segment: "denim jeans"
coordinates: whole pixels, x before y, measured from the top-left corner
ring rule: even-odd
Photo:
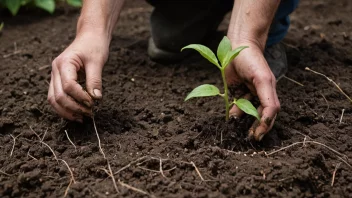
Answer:
[[[151,21],[152,37],[161,48],[167,48],[174,43],[176,49],[187,44],[200,42],[200,39],[205,36],[205,32],[216,30],[223,18],[233,7],[233,0],[148,0],[146,1],[155,7],[151,17]],[[279,42],[285,37],[288,31],[290,23],[289,15],[298,7],[299,0],[281,0],[280,4],[271,25],[270,30],[268,35],[267,46],[270,46]],[[183,28],[185,30],[178,30]],[[165,46],[162,45],[166,42]]]

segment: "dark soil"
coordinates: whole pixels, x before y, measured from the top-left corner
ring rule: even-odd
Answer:
[[[104,69],[104,99],[95,107],[95,119],[103,147],[111,166],[112,171],[116,172],[130,163],[132,164],[114,175],[116,180],[142,190],[156,197],[338,197],[351,197],[352,191],[352,161],[352,104],[326,79],[303,69],[308,67],[327,75],[337,82],[348,95],[352,96],[352,24],[351,20],[352,4],[350,0],[335,0],[316,1],[302,0],[300,6],[292,16],[292,25],[286,40],[290,68],[287,76],[304,84],[304,88],[286,79],[280,80],[277,86],[282,107],[273,130],[259,143],[247,141],[247,131],[254,119],[247,116],[224,125],[224,108],[221,99],[196,99],[184,104],[183,99],[190,90],[199,84],[211,83],[221,87],[221,81],[216,69],[203,61],[189,61],[172,65],[163,65],[150,61],[146,53],[147,40],[150,35],[148,21],[152,8],[143,1],[130,1],[124,10],[112,41],[109,59]],[[0,38],[0,149],[0,197],[63,197],[70,182],[70,174],[64,163],[56,161],[48,147],[40,143],[33,130],[54,150],[58,158],[65,160],[72,169],[76,182],[69,186],[67,197],[142,197],[147,196],[117,184],[120,194],[116,193],[111,179],[106,172],[107,164],[100,152],[91,119],[86,119],[83,124],[64,121],[53,113],[46,99],[52,59],[62,52],[75,36],[75,24],[79,10],[61,9],[53,17],[41,12],[25,11],[13,18],[2,12],[0,20],[5,22],[5,28]],[[280,148],[305,140],[305,144],[298,144],[269,156],[264,155]],[[77,151],[69,142],[65,134],[65,129],[76,146]],[[311,141],[322,143],[340,153],[333,152],[326,147],[312,143]],[[191,162],[195,164],[205,181],[198,174]],[[163,175],[160,173],[160,158],[162,158]],[[225,29],[228,16],[220,28]],[[331,184],[334,172],[336,172],[333,187]],[[344,115],[340,124],[341,113],[344,108]],[[14,42],[18,46],[15,54]],[[12,136],[16,138],[15,145]]]

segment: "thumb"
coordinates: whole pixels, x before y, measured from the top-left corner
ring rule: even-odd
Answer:
[[[94,99],[98,99],[98,100],[102,98],[102,66],[95,64],[87,64],[86,67],[85,71],[86,73],[86,84],[87,90],[90,96]]]

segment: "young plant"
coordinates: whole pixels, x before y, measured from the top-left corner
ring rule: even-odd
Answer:
[[[224,99],[226,111],[226,121],[230,120],[229,119],[229,111],[232,106],[235,105],[240,109],[246,113],[255,117],[260,121],[260,117],[256,109],[251,102],[245,99],[234,99],[233,102],[229,102],[228,90],[228,86],[225,77],[225,69],[238,54],[243,50],[249,47],[245,46],[241,46],[233,50],[231,44],[230,40],[225,36],[220,43],[217,50],[217,58],[215,55],[209,48],[203,45],[197,44],[191,44],[187,46],[182,48],[181,51],[185,49],[193,49],[197,51],[205,58],[220,69],[224,87],[224,93],[220,93],[220,90],[216,86],[208,84],[204,84],[197,87],[190,92],[185,99],[186,101],[192,98],[199,97],[220,96]]]

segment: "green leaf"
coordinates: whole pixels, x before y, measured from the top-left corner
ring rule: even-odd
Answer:
[[[1,32],[4,26],[4,25],[3,21],[0,25],[0,32]]]
[[[19,9],[21,5],[21,0],[6,0],[5,3],[7,8],[8,8],[12,15],[16,15],[17,14]]]
[[[67,0],[67,2],[70,6],[77,7],[81,7],[82,5],[82,0]]]
[[[227,66],[225,65],[224,64],[225,59],[226,61],[226,57],[229,51],[230,52],[232,50],[231,43],[229,39],[227,38],[229,37],[224,36],[219,45],[217,51],[217,56],[220,62],[222,67]]]
[[[216,86],[208,84],[204,84],[197,87],[190,92],[185,99],[185,101],[186,101],[192,98],[196,97],[200,97],[215,96],[220,94],[220,92],[218,88]]]
[[[237,99],[239,100],[235,100],[233,103],[237,105],[237,107],[246,113],[255,117],[260,121],[260,117],[258,112],[256,108],[253,106],[251,102],[245,99]]]
[[[185,49],[193,49],[199,52],[202,56],[215,65],[219,68],[221,68],[215,55],[209,48],[203,45],[197,44],[191,44],[189,45],[184,47],[180,50],[183,51]]]
[[[228,52],[222,64],[222,67],[225,68],[227,67],[232,60],[238,56],[238,54],[244,49],[249,47],[247,46],[240,46],[233,50]]]
[[[36,6],[47,11],[52,14],[54,12],[55,8],[55,0],[35,0],[34,3]]]

